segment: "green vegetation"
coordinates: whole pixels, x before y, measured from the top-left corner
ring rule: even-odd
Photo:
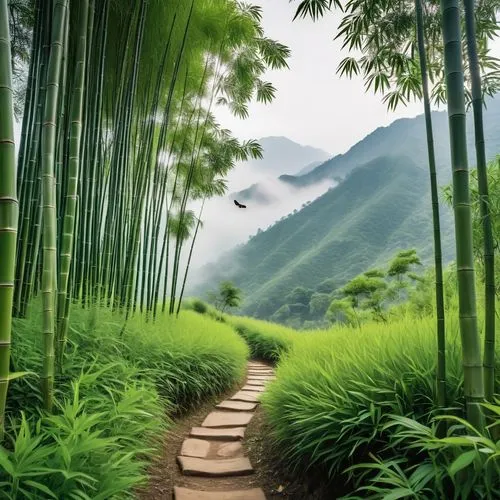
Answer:
[[[365,323],[361,329],[339,327],[326,331],[314,331],[284,335],[281,327],[256,321],[251,338],[253,352],[265,351],[278,338],[288,339],[286,353],[278,364],[277,377],[263,397],[263,404],[271,425],[273,442],[286,461],[304,474],[312,468],[319,469],[333,478],[351,466],[367,462],[379,464],[409,476],[424,462],[427,469],[434,467],[436,476],[423,484],[432,491],[443,489],[453,498],[451,491],[467,491],[468,485],[453,484],[445,468],[463,451],[473,449],[472,441],[453,444],[453,439],[437,444],[436,429],[437,387],[435,383],[436,355],[434,329],[435,317],[430,316],[420,319],[407,315],[388,323]],[[464,406],[462,397],[463,381],[457,319],[448,319],[446,327],[450,333],[447,344],[447,413],[463,416]],[[394,480],[383,486],[381,477],[375,480],[375,475],[352,470],[342,481],[348,481],[345,493],[372,482],[385,487],[386,493],[399,484]],[[467,478],[478,488],[491,477],[490,489],[495,487],[494,477],[482,474],[490,467],[498,473],[498,461],[485,464],[489,451],[476,452],[475,476]],[[463,427],[452,427],[449,435],[464,436]],[[423,436],[427,438],[427,446],[420,447]],[[450,318],[457,316],[455,309],[449,312]],[[429,427],[427,434],[423,433],[423,426]],[[497,391],[500,387],[500,380],[497,376]],[[497,446],[488,442],[498,453]],[[406,422],[402,417],[414,419]],[[381,494],[373,498],[386,498]],[[454,449],[443,451],[446,446]]]
[[[33,498],[35,492],[45,486],[58,498],[87,495],[93,498],[111,499],[114,494],[122,495],[146,480],[146,467],[151,456],[158,453],[162,435],[168,426],[170,417],[230,387],[243,376],[249,349],[229,326],[189,311],[182,311],[177,320],[170,316],[164,316],[155,324],[136,317],[125,323],[123,317],[106,309],[74,310],[70,326],[69,355],[64,359],[64,377],[57,377],[55,416],[40,416],[38,410],[42,395],[36,376],[41,366],[40,325],[38,321],[41,303],[36,301],[28,320],[15,320],[13,334],[16,340],[12,354],[12,362],[18,371],[29,372],[26,376],[11,382],[8,402],[9,434],[14,443],[0,450],[2,491],[10,491],[10,498]]]
[[[208,295],[210,301],[220,313],[221,318],[228,309],[239,307],[242,301],[241,292],[239,288],[235,287],[233,283],[229,281],[224,281],[219,284],[218,292],[210,292]]]
[[[483,118],[483,98],[500,90],[500,63],[489,54],[488,40],[497,34],[499,0],[472,1],[370,0],[301,0],[295,17],[322,17],[331,9],[343,10],[338,35],[350,53],[338,66],[340,75],[361,75],[368,90],[380,92],[391,110],[416,98],[424,98],[424,119],[403,120],[374,132],[345,154],[282,180],[299,187],[334,178],[339,184],[226,256],[223,270],[210,273],[220,284],[209,305],[198,299],[182,302],[206,199],[226,194],[226,176],[238,161],[262,158],[262,148],[255,140],[239,141],[214,117],[214,105],[225,106],[236,117],[247,118],[251,101],[271,103],[277,90],[263,78],[268,71],[286,68],[290,49],[264,34],[261,8],[234,0],[151,1],[83,0],[0,0],[0,431],[0,496],[14,500],[50,498],[93,499],[131,498],[147,478],[148,467],[174,417],[241,382],[249,355],[278,365],[277,377],[263,397],[272,445],[295,472],[314,471],[333,486],[345,473],[341,494],[373,498],[499,498],[500,488],[500,349],[495,333],[500,187],[498,161],[486,164],[500,149],[498,131],[500,100],[494,100]],[[477,169],[470,188],[468,165],[472,151],[465,104],[472,104]],[[13,102],[23,123],[15,172]],[[242,303],[243,288],[247,297],[243,312],[288,325],[224,314]],[[298,146],[295,161],[325,156],[322,151]],[[449,210],[439,211],[438,182],[442,183]],[[448,115],[430,113],[431,101],[447,105]],[[12,75],[23,76],[26,89],[14,92]],[[476,298],[477,285],[484,286],[484,294]],[[456,261],[443,273],[443,262]],[[435,268],[423,267],[433,258]]]
[[[234,328],[246,342],[248,344],[252,358],[264,360],[274,363],[278,361],[284,353],[288,352],[292,346],[294,339],[300,334],[294,330],[286,327],[268,322],[247,317],[227,317],[226,321],[234,327]]]

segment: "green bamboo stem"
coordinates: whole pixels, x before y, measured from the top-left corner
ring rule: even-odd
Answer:
[[[453,178],[453,201],[455,221],[455,232],[457,259],[457,271],[459,306],[459,319],[462,347],[464,378],[464,388],[467,418],[470,423],[480,430],[484,428],[484,419],[481,404],[484,400],[484,389],[480,342],[477,324],[477,320],[471,208],[470,203],[469,180],[466,133],[466,122],[461,39],[460,12],[458,0],[441,0],[442,24],[446,85],[447,89],[451,155]]]
[[[9,25],[7,0],[0,0],[0,111],[2,118],[0,122],[0,275],[0,443],[4,438],[4,425],[6,402],[9,379],[11,332],[11,325],[15,272],[16,246],[18,219],[18,206],[16,182],[16,166],[14,136],[13,98]]]
[[[487,164],[485,146],[483,119],[483,105],[481,80],[477,49],[474,4],[473,0],[464,0],[465,14],[465,23],[467,42],[474,122],[476,158],[477,166],[478,188],[480,200],[480,210],[483,228],[483,243],[485,282],[485,323],[483,367],[485,396],[488,401],[492,402],[494,397],[495,381],[495,286],[494,243],[491,220],[487,173]]]
[[[42,200],[43,222],[43,255],[42,278],[43,328],[43,360],[41,378],[44,407],[48,412],[52,412],[53,400],[54,365],[55,305],[55,295],[54,284],[56,280],[57,260],[57,253],[56,241],[57,235],[54,160],[57,129],[57,109],[65,27],[67,20],[67,0],[56,0],[54,4],[50,54],[47,75],[47,84],[42,137],[41,159],[42,163]]]
[[[62,369],[62,364],[66,340],[69,311],[66,306],[66,297],[68,289],[69,277],[72,260],[74,242],[77,195],[80,172],[80,152],[82,132],[82,122],[87,40],[87,29],[89,6],[89,0],[71,0],[71,8],[78,13],[78,22],[76,36],[76,47],[73,86],[73,90],[71,98],[68,179],[65,198],[65,208],[60,255],[60,270],[58,286],[57,309],[57,330],[56,335],[57,347],[56,351],[58,368]]]
[[[441,239],[439,204],[432,121],[428,83],[427,60],[424,36],[424,28],[422,6],[422,0],[415,0],[415,4],[417,24],[417,36],[420,66],[422,77],[422,84],[428,155],[430,179],[433,222],[434,246],[435,278],[436,311],[437,321],[437,344],[438,348],[437,359],[437,371],[436,375],[438,404],[442,409],[446,404],[446,361],[445,320]]]

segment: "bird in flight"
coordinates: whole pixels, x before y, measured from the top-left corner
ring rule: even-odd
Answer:
[[[236,200],[234,200],[235,205],[240,208],[246,208],[246,205],[241,204]]]

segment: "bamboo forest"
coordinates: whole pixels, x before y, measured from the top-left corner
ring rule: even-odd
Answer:
[[[500,0],[0,0],[0,499],[161,500],[500,499],[500,489],[500,273]]]

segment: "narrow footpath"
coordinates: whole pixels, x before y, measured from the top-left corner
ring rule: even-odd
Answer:
[[[246,427],[254,415],[254,411],[259,403],[259,396],[265,389],[265,384],[274,378],[274,372],[272,368],[260,362],[249,362],[247,379],[245,386],[230,398],[217,404],[215,410],[208,414],[201,426],[191,428],[189,435],[183,442],[177,460],[184,481],[174,487],[174,500],[266,500],[263,490],[256,485],[242,489],[241,478],[253,474],[254,470],[248,458],[244,454],[242,443],[244,439]]]

